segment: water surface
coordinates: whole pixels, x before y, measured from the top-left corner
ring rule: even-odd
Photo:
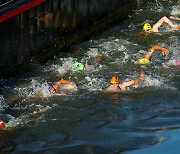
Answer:
[[[179,15],[179,0],[167,1],[162,0],[157,2],[150,2],[145,6],[138,10],[134,10],[124,21],[112,26],[88,40],[80,43],[68,50],[55,57],[43,65],[35,65],[31,71],[26,73],[20,77],[1,81],[0,113],[3,120],[7,122],[8,127],[0,132],[0,146],[1,152],[22,153],[29,152],[45,153],[43,152],[60,153],[165,153],[179,153],[180,149],[178,145],[179,141],[180,127],[180,122],[179,118],[180,114],[180,67],[176,66],[176,62],[180,57],[179,53],[180,49],[180,32],[176,30],[172,30],[166,25],[161,27],[161,33],[144,35],[139,33],[144,22],[154,23],[163,16],[172,14]],[[136,89],[128,88],[127,92],[106,94],[101,91],[109,85],[109,78],[116,74],[122,82],[136,77],[142,69],[146,75],[146,80],[142,87]],[[75,93],[50,95],[43,87],[44,83],[53,83],[62,78],[73,81],[77,84],[78,89]],[[137,60],[143,56],[150,47],[155,43],[168,49],[170,54],[166,57],[162,56],[160,52],[155,52],[152,57],[150,65],[144,66],[137,64]],[[88,62],[94,69],[90,71],[76,71],[73,67],[74,61]],[[43,93],[43,98],[36,96],[39,92]]]

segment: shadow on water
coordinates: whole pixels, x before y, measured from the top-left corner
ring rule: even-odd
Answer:
[[[60,55],[43,65],[34,66],[34,69],[17,79],[1,80],[1,86],[0,106],[1,116],[6,123],[8,127],[0,132],[0,152],[7,152],[18,153],[31,152],[42,153],[46,152],[61,153],[141,153],[147,152],[162,153],[179,153],[180,149],[176,143],[179,143],[180,113],[179,109],[180,95],[180,68],[174,64],[180,58],[179,53],[180,42],[179,41],[180,35],[179,31],[172,31],[167,26],[163,26],[161,34],[141,35],[138,32],[145,21],[154,23],[163,16],[176,12],[177,5],[179,1],[164,1],[148,2],[148,5],[139,10],[135,10],[125,21],[117,24],[102,33],[95,36],[90,40],[81,43],[75,46],[66,54]],[[127,92],[106,94],[101,91],[108,85],[109,79],[112,75],[117,75],[122,81],[137,77],[140,70],[144,70],[146,75],[146,80],[143,86],[137,89],[128,89]],[[76,82],[78,88],[78,92],[67,94],[59,94],[51,96],[43,91],[42,84],[46,82],[52,83],[62,78]],[[137,59],[143,55],[154,43],[166,47],[170,53],[167,58],[158,53],[154,54],[151,60],[151,65],[141,66],[136,63]],[[74,61],[87,62],[94,67],[93,71],[76,71],[72,68]],[[39,92],[44,92],[44,97],[36,97]]]

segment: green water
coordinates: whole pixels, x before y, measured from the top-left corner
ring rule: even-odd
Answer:
[[[180,116],[180,72],[180,67],[176,66],[176,62],[180,57],[180,32],[176,30],[172,30],[166,25],[161,28],[162,33],[145,35],[138,34],[144,22],[154,23],[163,16],[180,11],[178,8],[179,1],[161,1],[150,3],[138,10],[134,10],[124,21],[112,26],[88,40],[80,43],[68,50],[55,57],[44,65],[35,65],[31,71],[18,78],[14,78],[1,81],[1,117],[7,122],[9,127],[0,132],[0,146],[1,152],[8,153],[23,153],[27,152],[44,153],[128,153],[179,153],[180,149],[178,145],[179,141],[180,125],[179,114]],[[117,75],[121,81],[129,80],[137,76],[142,69],[146,75],[146,81],[142,86],[136,89],[128,88],[126,92],[106,94],[101,91],[109,85],[109,78],[114,75]],[[46,82],[53,83],[62,78],[73,81],[76,83],[78,89],[75,93],[50,95],[47,91],[44,90],[42,84]],[[165,57],[159,52],[155,52],[152,57],[150,65],[144,66],[137,64],[137,59],[141,58],[154,43],[169,49],[169,56]],[[74,61],[88,62],[94,69],[90,71],[77,71],[72,69]],[[36,97],[39,92],[43,93],[43,98]],[[97,55],[101,56],[100,60],[94,59]],[[16,104],[8,108],[8,104]]]

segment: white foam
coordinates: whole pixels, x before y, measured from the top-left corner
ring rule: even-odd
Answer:
[[[92,57],[97,57],[95,56],[101,55],[98,49],[99,48],[89,48],[89,51],[87,52],[87,56]]]
[[[43,97],[50,97],[51,95],[51,93],[49,91],[47,86],[43,86],[48,83],[46,83],[46,82],[42,84],[41,88],[40,93],[42,93]]]
[[[69,71],[69,70],[74,71],[72,70],[76,70],[73,64],[74,64],[75,59],[74,59],[71,57],[67,58],[62,59],[62,63],[64,64],[58,66],[57,68],[56,66],[56,68],[59,73],[59,74],[63,75]]]
[[[3,95],[0,95],[0,111],[4,111],[5,109],[9,107],[9,106],[5,101]]]
[[[89,91],[101,91],[104,83],[103,79],[104,80],[105,79],[95,78],[91,78],[90,76],[86,76],[85,79],[87,81],[84,81],[83,88],[88,90]]]
[[[14,127],[18,126],[18,125],[23,123],[22,119],[17,118],[13,117],[11,117],[11,119],[4,125],[7,127]]]
[[[28,99],[42,96],[43,97],[50,97],[51,95],[48,90],[46,86],[45,88],[44,84],[47,82],[43,83],[42,83],[34,79],[32,79],[31,82],[21,86],[14,88],[14,90],[18,92],[18,96],[23,100],[21,101],[26,101]]]
[[[164,66],[164,67],[177,65],[177,60],[173,59],[171,60],[170,60],[162,65]]]
[[[151,76],[146,76],[144,83],[145,86],[149,86],[160,87],[163,85],[163,80],[155,78],[149,77]]]
[[[161,77],[156,77],[156,78],[149,76],[145,76],[145,80],[143,84],[145,88],[146,87],[150,87],[163,88],[167,89],[176,90],[176,88],[172,86],[172,83]]]
[[[176,5],[178,6],[173,6],[171,13],[171,15],[180,17],[180,5]]]

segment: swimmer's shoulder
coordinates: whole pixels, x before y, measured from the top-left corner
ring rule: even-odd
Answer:
[[[109,87],[106,88],[102,91],[105,93],[110,93],[117,92],[121,92],[121,89],[119,88],[113,88],[109,86]]]

